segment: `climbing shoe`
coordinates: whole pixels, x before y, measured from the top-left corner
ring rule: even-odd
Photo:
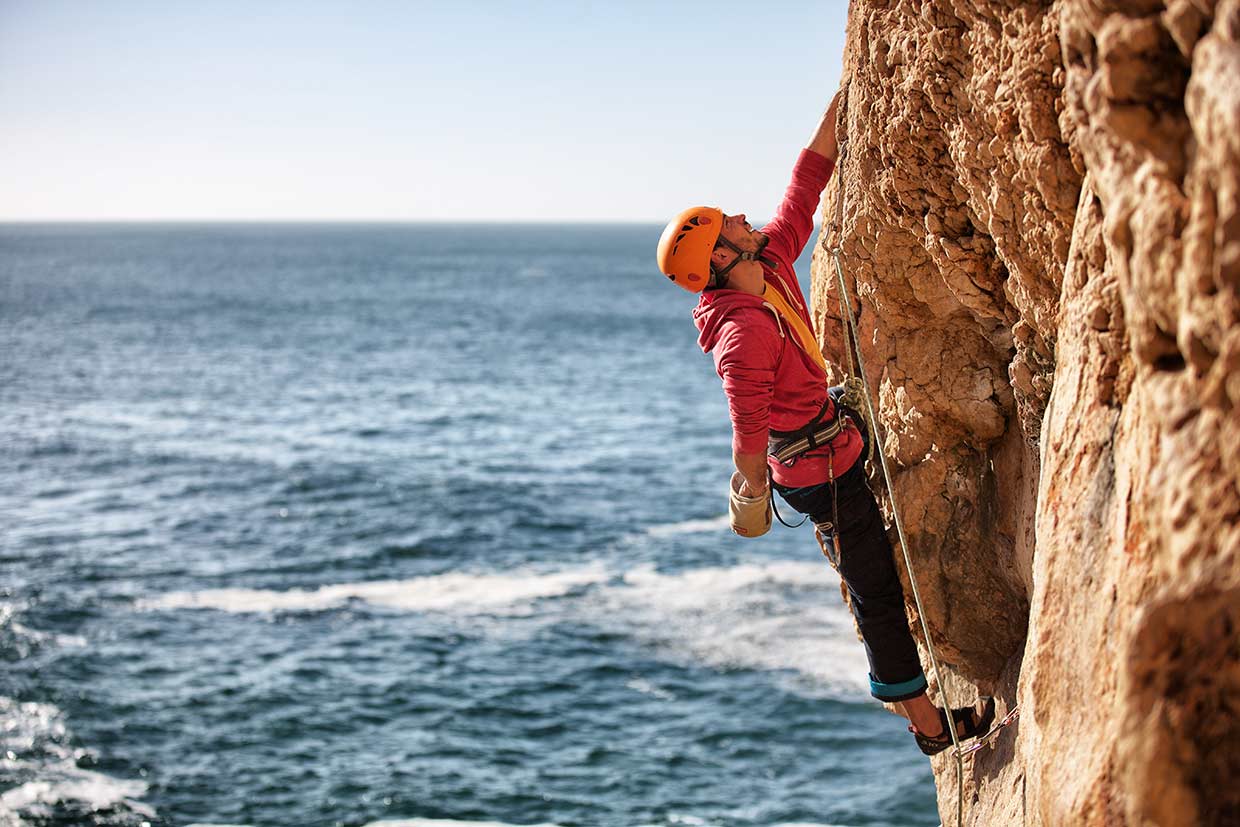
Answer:
[[[962,741],[983,735],[987,732],[995,717],[995,702],[993,697],[980,698],[981,708],[971,707],[953,709],[951,713],[955,725],[958,739]],[[939,709],[941,728],[938,736],[925,736],[910,725],[909,731],[913,733],[918,746],[925,755],[933,756],[952,746],[951,734],[948,729],[946,710]]]

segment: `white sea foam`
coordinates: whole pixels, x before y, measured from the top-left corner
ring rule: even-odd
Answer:
[[[721,531],[728,529],[730,525],[729,516],[725,514],[714,518],[690,520],[667,524],[655,525],[646,530],[647,536],[664,537],[695,533],[705,533]]]
[[[135,800],[147,792],[147,783],[137,780],[119,779],[77,766],[77,762],[85,753],[67,746],[70,739],[61,711],[52,704],[27,702],[21,703],[6,697],[0,697],[0,767],[9,778],[34,777],[0,794],[0,824],[22,825],[22,816],[45,818],[53,815],[53,804],[79,805],[82,809],[97,810],[120,806],[145,817],[154,818],[156,814],[150,807]]]
[[[144,815],[154,817],[154,811],[144,805],[128,800],[145,794],[147,786],[144,782],[120,780],[93,771],[77,769],[74,777],[63,777],[53,781],[31,781],[9,790],[0,796],[0,807],[15,812],[24,811],[26,815],[41,816],[52,816],[51,805],[66,802],[80,803],[90,810],[100,810],[124,803],[131,809]]]
[[[546,823],[534,825],[515,825],[503,822],[489,821],[474,821],[439,819],[409,818],[411,819],[384,820],[367,823],[364,827],[557,827],[556,825]],[[710,823],[703,819],[689,815],[674,814],[668,817],[668,823],[675,825],[684,825],[688,827],[707,827]],[[842,825],[836,825],[805,823],[781,823],[771,827],[845,827]],[[243,825],[188,825],[188,827],[246,827]],[[660,825],[640,825],[640,827],[660,827]]]
[[[675,700],[675,695],[668,691],[660,688],[641,678],[629,680],[625,685],[632,690],[655,697],[661,700]]]
[[[25,602],[0,601],[0,630],[7,629],[12,636],[9,642],[19,658],[28,657],[35,647],[51,644],[63,648],[86,646],[86,641],[82,636],[51,633],[31,628],[21,623],[17,619],[27,607]]]
[[[62,648],[75,647],[83,647],[87,645],[86,639],[78,635],[69,635],[45,632],[28,627],[14,621],[9,627],[14,634],[35,643],[43,643],[50,641],[57,646]]]
[[[210,609],[238,613],[328,609],[356,599],[375,605],[409,611],[522,614],[532,613],[531,601],[563,595],[576,588],[603,580],[607,576],[601,566],[592,566],[549,573],[480,574],[454,573],[409,579],[330,585],[311,590],[262,590],[230,588],[189,592],[174,592],[137,604],[140,609]]]
[[[485,821],[466,821],[462,820],[413,818],[411,819],[384,820],[367,823],[364,827],[558,827],[553,824],[546,823],[535,825],[511,825],[503,822]]]
[[[623,618],[633,635],[668,652],[721,668],[744,668],[794,671],[836,694],[864,694],[868,687],[864,649],[856,638],[852,619],[838,592],[838,577],[823,563],[776,561],[694,569],[677,573],[662,573],[648,567],[625,573],[622,584],[593,592],[583,599],[598,602],[598,616]]]
[[[667,573],[647,567],[612,574],[600,565],[554,571],[495,574],[454,573],[402,580],[330,585],[314,589],[273,590],[225,589],[172,593],[139,603],[141,609],[210,609],[234,613],[323,610],[357,600],[402,611],[431,612],[462,616],[493,615],[582,622],[618,631],[660,649],[668,656],[718,667],[790,671],[835,695],[865,695],[867,666],[850,614],[839,596],[838,578],[824,562],[764,561]],[[541,604],[536,601],[558,597],[570,598]]]

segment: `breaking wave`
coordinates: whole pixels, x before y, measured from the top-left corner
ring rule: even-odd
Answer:
[[[13,785],[0,795],[0,826],[19,827],[25,824],[24,818],[69,820],[74,817],[111,810],[155,818],[155,811],[137,800],[146,794],[148,785],[144,781],[120,779],[78,766],[78,762],[89,755],[88,751],[71,746],[72,738],[60,710],[52,704],[16,701],[0,695],[0,767],[7,782]]]
[[[677,660],[690,660],[721,669],[792,670],[819,686],[845,696],[865,696],[867,666],[848,611],[839,597],[837,578],[825,564],[796,561],[762,561],[723,567],[705,567],[666,573],[649,566],[613,573],[599,565],[557,571],[503,574],[453,573],[409,579],[330,585],[314,589],[266,590],[232,588],[172,593],[138,603],[139,610],[209,609],[233,613],[257,613],[329,610],[355,600],[399,611],[476,615],[524,616],[554,622],[565,620],[588,623],[622,633]]]
[[[506,575],[453,573],[417,578],[332,585],[315,589],[267,590],[232,588],[173,593],[139,603],[138,608],[147,610],[170,609],[212,609],[235,613],[324,610],[343,605],[352,600],[359,600],[378,606],[407,611],[489,613],[506,610],[510,613],[524,614],[533,611],[530,601],[564,595],[574,589],[599,581],[606,576],[602,568],[586,568],[541,574]]]

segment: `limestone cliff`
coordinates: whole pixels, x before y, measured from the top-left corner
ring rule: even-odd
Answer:
[[[1000,714],[1019,702],[1021,719],[965,761],[965,823],[976,825],[1240,825],[1240,249],[1240,0],[1061,0],[1045,3],[992,0],[852,0],[844,71],[849,91],[841,126],[845,132],[843,258],[888,439],[887,449],[936,652],[950,667],[949,693],[958,706],[980,690],[1000,697]],[[828,255],[820,248],[814,264],[814,308],[827,355],[840,353],[839,307]],[[934,759],[944,824],[956,824],[955,761],[946,754]],[[826,198],[824,225],[833,219],[834,190]]]

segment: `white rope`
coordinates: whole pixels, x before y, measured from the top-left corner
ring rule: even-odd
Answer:
[[[963,827],[963,756],[945,683],[942,679],[919,591],[917,581],[896,499],[875,409],[860,349],[860,344],[845,281],[840,257],[843,232],[844,183],[837,170],[838,197],[837,206],[837,221],[834,227],[836,244],[828,248],[833,257],[838,283],[845,334],[843,343],[848,355],[849,364],[856,366],[865,400],[871,431],[874,436],[883,477],[887,485],[892,512],[918,615],[925,639],[927,653],[946,711],[947,727],[953,744],[957,773],[957,827]],[[841,168],[846,155],[846,147],[841,147],[836,167]],[[853,342],[857,349],[854,360],[852,352]]]

